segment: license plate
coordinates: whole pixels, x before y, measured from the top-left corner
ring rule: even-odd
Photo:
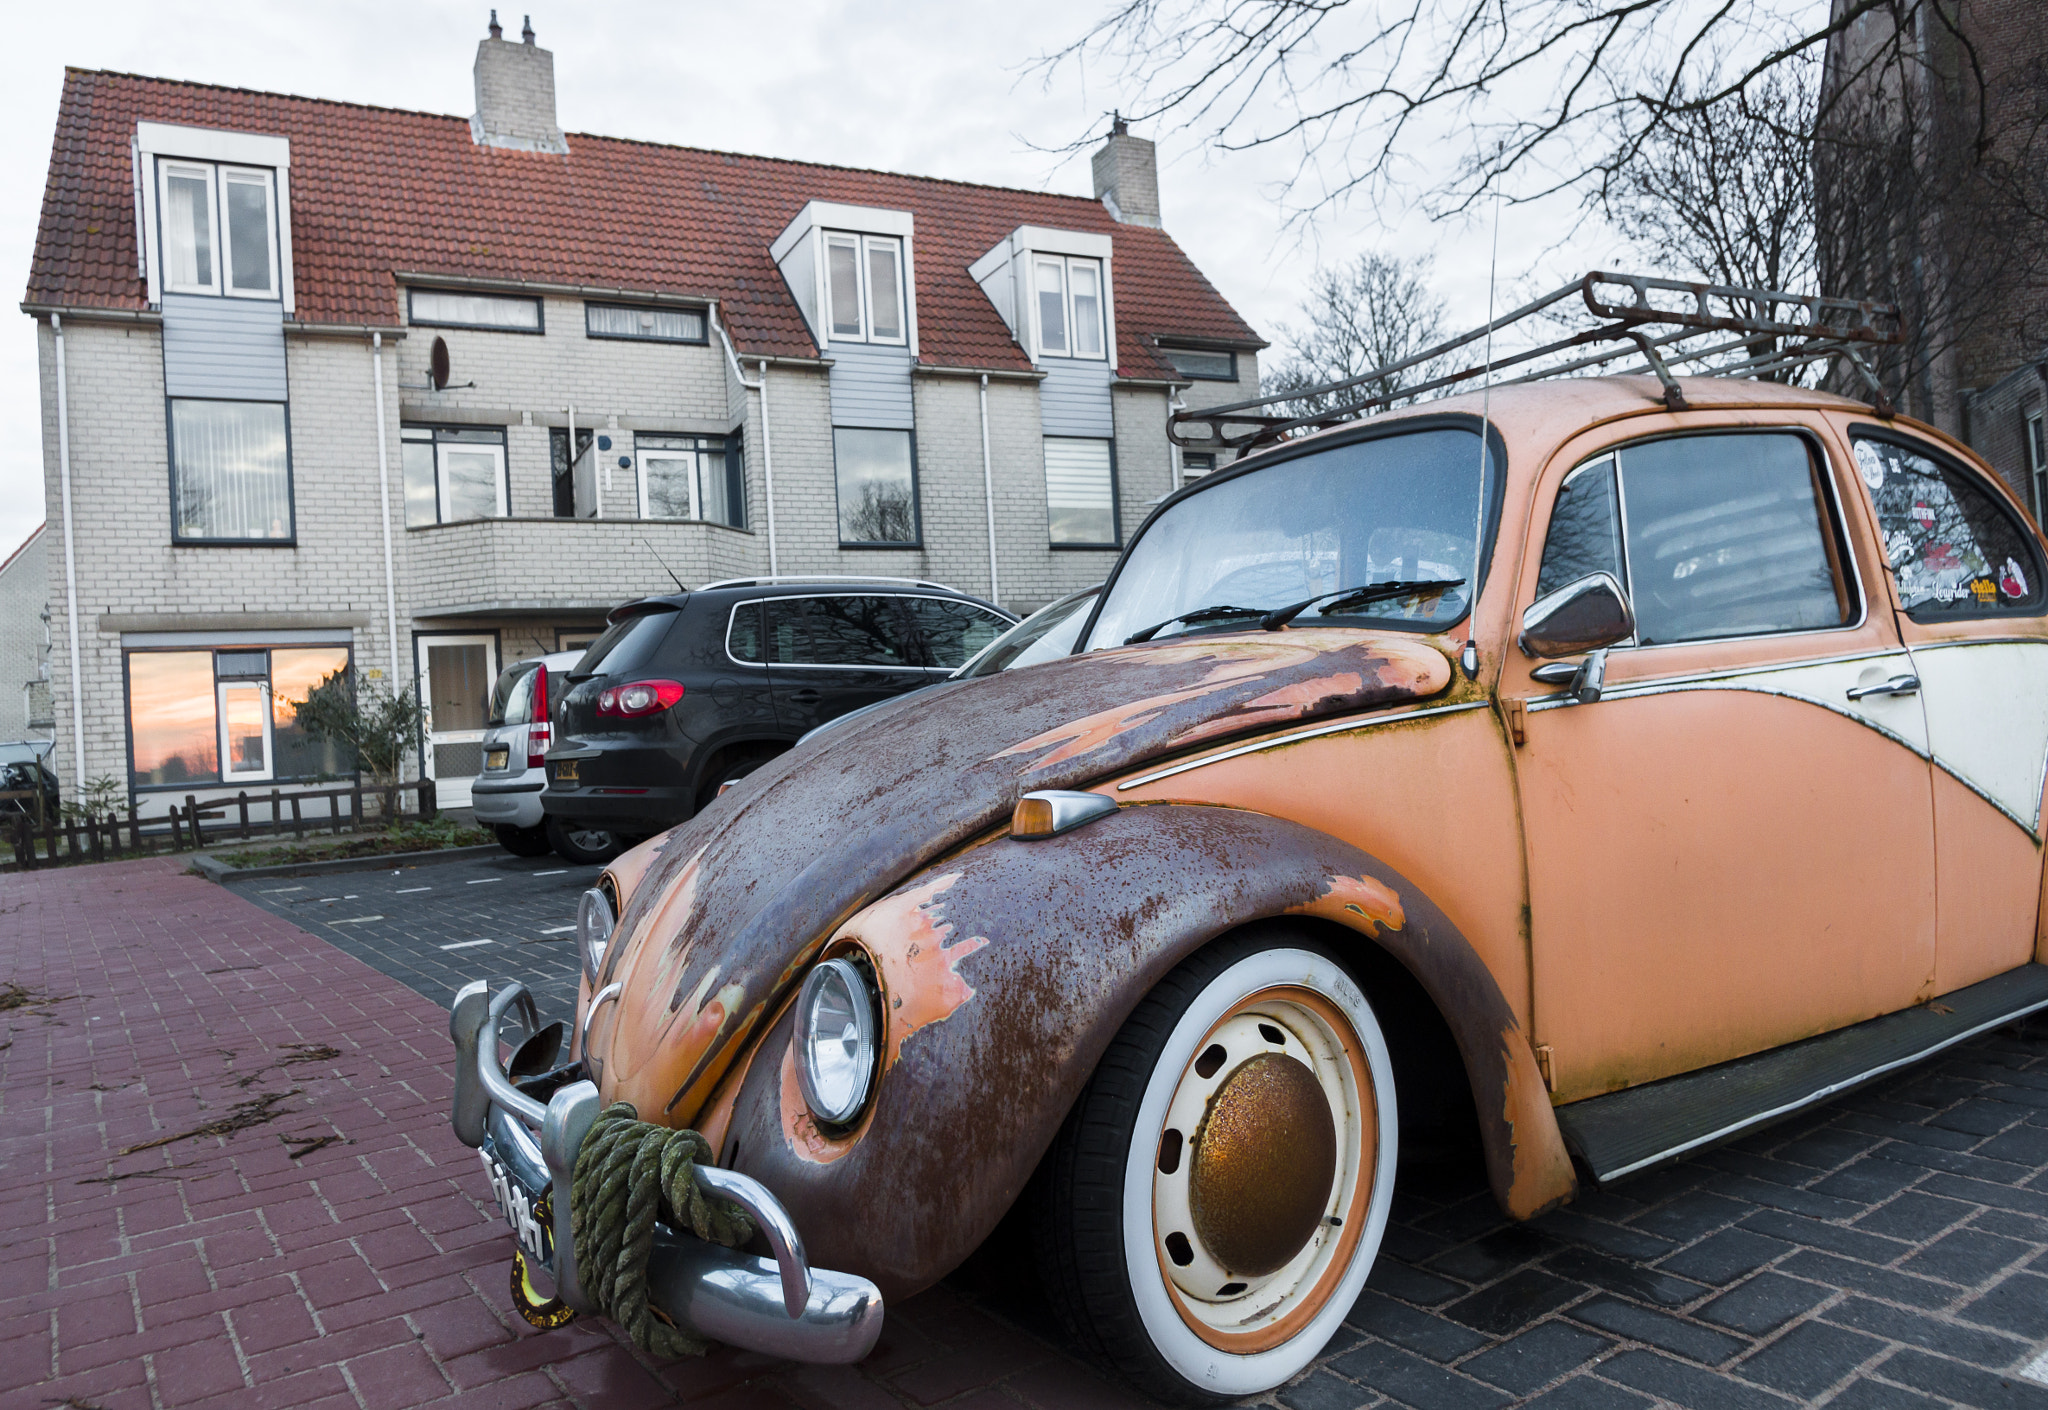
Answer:
[[[485,767],[489,770],[502,770],[507,766],[509,755],[509,747],[502,747],[489,750],[486,756]]]
[[[556,782],[576,782],[579,778],[579,760],[566,760],[553,765],[553,776]]]
[[[552,1221],[542,1206],[543,1196],[529,1192],[518,1178],[486,1148],[479,1151],[488,1178],[506,1221],[516,1240],[528,1256],[546,1268],[552,1268]]]

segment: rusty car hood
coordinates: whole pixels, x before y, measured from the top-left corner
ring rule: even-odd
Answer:
[[[994,676],[938,685],[837,729],[757,770],[700,816],[647,845],[654,854],[626,903],[599,983],[623,982],[619,1003],[591,1036],[606,1098],[633,1101],[644,1119],[683,1124],[695,1118],[734,1055],[839,925],[934,859],[1001,824],[1025,790],[1080,787],[1175,751],[1270,727],[1426,698],[1447,689],[1453,674],[1444,652],[1420,637],[1328,628],[1210,635],[1073,656]]]

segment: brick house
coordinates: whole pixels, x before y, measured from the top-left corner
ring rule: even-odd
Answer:
[[[1259,339],[1161,228],[1153,146],[1119,128],[1094,159],[1095,200],[560,132],[550,51],[499,37],[495,26],[475,57],[476,116],[456,118],[109,73],[68,70],[24,311],[39,321],[58,767],[66,777],[124,776],[145,814],[194,789],[283,786],[334,764],[295,729],[293,701],[331,674],[418,684],[434,715],[422,760],[449,802],[466,799],[489,684],[503,663],[589,640],[616,602],[686,583],[777,573],[882,575],[943,581],[1023,611],[1102,577],[1149,505],[1204,468],[1166,441],[1168,407],[1256,396]]]

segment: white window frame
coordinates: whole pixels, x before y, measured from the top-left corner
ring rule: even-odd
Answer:
[[[831,332],[826,241],[831,234],[888,237],[899,242],[898,266],[904,337],[877,341],[889,346],[907,345],[913,358],[919,353],[914,215],[907,211],[813,200],[806,204],[770,245],[770,254],[793,296],[818,347],[823,351],[835,341],[869,341]],[[872,322],[863,314],[863,333]]]
[[[223,292],[226,296],[272,301],[280,297],[280,260],[278,236],[277,185],[274,172],[265,168],[223,164],[216,168],[215,195],[220,218],[221,265]],[[230,182],[239,180],[246,184],[251,177],[262,183],[266,201],[266,236],[269,253],[269,281],[262,290],[237,288],[234,281],[232,245],[227,226],[227,189]]]
[[[496,509],[495,517],[501,519],[509,517],[506,449],[503,443],[473,442],[442,442],[437,440],[434,444],[437,499],[441,523],[464,522],[446,517],[446,511],[452,500],[449,481],[448,453],[453,452],[487,452],[493,456]]]
[[[838,230],[823,231],[821,320],[831,340],[901,346],[908,344],[908,302],[906,292],[904,242],[899,237]],[[840,330],[835,321],[831,261],[833,247],[851,247],[855,257],[855,280],[857,288],[858,332]],[[874,299],[871,276],[871,261],[877,252],[885,253],[894,263],[897,286],[896,310],[898,333],[895,337],[875,332]]]
[[[1035,330],[1041,356],[1104,362],[1108,357],[1107,274],[1104,261],[1092,257],[1070,256],[1044,251],[1033,251],[1030,257],[1031,315],[1038,323]],[[1099,347],[1096,353],[1077,352],[1074,288],[1074,271],[1085,266],[1095,274],[1097,313],[1095,324]],[[1061,297],[1064,319],[1065,347],[1055,350],[1046,343],[1041,318],[1043,289],[1039,283],[1043,265],[1058,265],[1061,276]]]
[[[268,673],[261,677],[217,677],[215,685],[220,776],[223,784],[269,780],[274,772],[273,715]],[[258,696],[260,717],[263,724],[263,765],[256,770],[237,770],[233,768],[229,737],[228,699],[232,691],[252,691]]]
[[[271,299],[281,300],[287,318],[295,312],[295,291],[290,222],[290,141],[280,136],[145,121],[135,124],[132,146],[136,191],[141,203],[137,228],[140,272],[145,277],[149,304],[159,307],[164,292],[161,219],[161,166],[164,161],[267,171],[271,180],[271,236],[274,262]],[[219,178],[216,172],[213,197],[217,241],[225,237],[218,228]],[[238,297],[255,298],[253,291],[243,291]],[[218,276],[225,254],[215,263]]]
[[[173,176],[203,174],[206,180],[206,200],[212,250],[212,279],[207,283],[171,284],[167,255],[161,260],[164,291],[176,294],[195,294],[277,302],[281,297],[282,258],[279,237],[277,173],[268,168],[192,160],[180,157],[157,158],[158,250],[166,249],[169,213],[168,185]],[[250,185],[252,178],[263,186],[266,204],[265,236],[269,251],[269,282],[261,289],[242,289],[235,285],[226,193],[230,181]]]
[[[218,171],[214,164],[162,158],[157,164],[157,181],[160,217],[158,240],[165,290],[169,293],[219,295],[222,290],[223,257],[217,195]],[[196,176],[202,176],[206,182],[205,217],[209,224],[211,278],[207,282],[172,283],[167,251],[170,215],[169,183],[176,177]]]

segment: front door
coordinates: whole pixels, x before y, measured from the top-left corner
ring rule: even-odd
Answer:
[[[1909,434],[1865,422],[1849,428],[1855,459],[1873,504],[1898,597],[1900,631],[1910,650],[1928,723],[1934,789],[1938,922],[1936,994],[1943,994],[2027,963],[2035,954],[2042,880],[2043,780],[2048,758],[2048,596],[2039,546],[2015,507],[1977,472]]]
[[[844,714],[927,683],[936,674],[923,668],[911,625],[896,596],[887,594],[834,593],[766,600],[770,674],[778,719],[785,730],[801,733]]]
[[[1909,1006],[1929,995],[1934,963],[1933,815],[1924,718],[1917,695],[1885,687],[1912,673],[1889,612],[1866,520],[1841,515],[1843,477],[1819,435],[1794,429],[1665,437],[1563,461],[1544,477],[1518,605],[1593,571],[1611,572],[1629,590],[1638,636],[1609,653],[1604,694],[1586,705],[1530,677],[1535,664],[1516,652],[1504,668],[1503,693],[1525,700],[1525,743],[1516,752],[1528,852],[1535,1041],[1548,1047],[1557,1096],[1567,1101],[1707,1066]]]
[[[423,754],[423,774],[435,781],[439,807],[468,807],[471,802],[471,786],[483,767],[483,746],[490,694],[497,672],[497,641],[491,634],[422,636],[416,641],[426,744]]]

